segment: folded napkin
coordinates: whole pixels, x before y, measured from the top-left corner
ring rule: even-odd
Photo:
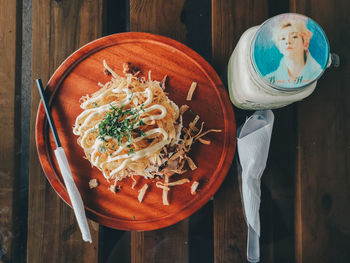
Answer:
[[[274,119],[273,111],[269,110],[257,111],[250,117],[246,121],[238,131],[237,142],[238,152],[240,163],[242,170],[242,198],[248,229],[248,244],[247,248],[248,260],[250,262],[259,262],[259,248],[260,226],[259,212],[261,192],[260,186],[261,182],[260,179],[265,168],[268,155],[270,142]]]

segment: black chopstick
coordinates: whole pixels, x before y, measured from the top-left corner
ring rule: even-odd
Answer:
[[[51,130],[53,134],[53,137],[57,148],[60,147],[61,147],[61,143],[59,139],[55,125],[50,111],[48,107],[48,104],[46,100],[43,85],[41,79],[36,79],[36,83],[45,109],[46,114]]]

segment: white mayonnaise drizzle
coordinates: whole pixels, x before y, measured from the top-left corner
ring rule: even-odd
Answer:
[[[112,93],[125,93],[126,95],[124,99],[108,104],[85,110],[76,118],[75,126],[72,132],[76,135],[80,135],[84,134],[81,140],[81,144],[84,149],[90,150],[91,154],[90,159],[93,165],[103,170],[103,166],[114,161],[123,160],[119,166],[111,171],[108,175],[103,172],[104,176],[108,179],[115,176],[119,172],[126,168],[126,167],[129,162],[136,161],[142,158],[150,156],[161,149],[166,145],[170,143],[171,139],[166,131],[162,128],[155,128],[148,131],[143,135],[132,139],[129,143],[120,145],[118,149],[109,156],[106,161],[100,161],[100,148],[103,144],[103,141],[97,138],[92,146],[86,143],[89,134],[96,131],[98,128],[99,123],[93,123],[93,119],[98,115],[104,114],[110,110],[111,106],[116,107],[120,107],[125,106],[132,102],[133,97],[136,101],[139,94],[147,100],[137,106],[140,120],[147,124],[150,121],[163,119],[167,113],[166,107],[156,104],[149,106],[152,103],[153,95],[149,85],[144,91],[132,93],[130,89],[127,88],[121,89],[121,87],[126,84],[122,82],[116,88],[112,89]],[[131,146],[130,145],[157,133],[163,138],[160,141],[144,149],[136,151],[131,154],[126,154],[118,155],[124,150]],[[108,89],[96,97],[88,99],[80,105],[84,108],[90,104],[96,102],[104,97],[110,90]],[[142,114],[153,112],[151,111],[156,111],[157,113],[142,118]],[[179,110],[176,104],[171,102],[177,116],[179,111]],[[104,139],[117,141],[107,135]],[[134,127],[135,128],[139,127],[137,123]],[[176,139],[179,139],[179,133]],[[130,116],[127,118],[131,118],[134,116]],[[130,82],[127,78],[127,83]]]
[[[126,94],[126,96],[122,101],[113,102],[110,104],[103,105],[99,107],[98,106],[94,108],[88,109],[82,112],[76,119],[75,126],[72,132],[76,135],[81,135],[82,128],[88,126],[89,123],[91,126],[91,121],[96,115],[105,113],[106,112],[111,109],[111,105],[114,107],[119,107],[127,105],[130,101],[134,95],[129,89],[123,89],[123,90]],[[88,103],[95,102],[94,99],[95,98],[91,98],[86,101],[83,103]],[[84,121],[80,126],[79,124],[83,118],[87,116],[88,115],[89,115]]]
[[[159,150],[169,143],[168,137],[166,132],[162,129],[158,127],[159,131],[156,132],[161,132],[165,137],[159,142],[151,146],[141,150],[135,152],[135,153],[128,155],[130,154],[125,154],[117,156],[112,158],[108,157],[107,163],[112,162],[118,160],[125,159],[121,165],[115,169],[111,171],[109,176],[112,177],[118,172],[125,168],[126,165],[131,161],[135,161],[150,155]],[[146,137],[150,135],[145,136]]]

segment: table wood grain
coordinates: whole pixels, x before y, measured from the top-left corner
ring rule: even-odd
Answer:
[[[101,36],[102,32],[102,1],[39,1],[33,1],[32,68],[31,121],[30,166],[28,206],[28,228],[27,251],[27,262],[96,262],[98,257],[98,231],[91,226],[92,244],[82,242],[81,234],[76,222],[73,211],[67,205],[62,202],[46,180],[38,159],[34,138],[35,122],[38,104],[40,99],[34,80],[40,77],[46,83],[51,75],[67,56],[84,44]]]
[[[188,263],[188,247],[186,242],[188,242],[188,231],[189,219],[185,219],[171,227],[149,232],[133,232],[131,236],[131,250],[132,254],[131,262],[135,263],[148,262],[164,262],[164,260],[174,258],[180,262]],[[184,6],[184,0],[177,1],[147,0],[130,0],[130,31],[140,31],[163,35],[169,37],[181,42],[186,43],[186,26],[180,21],[180,16]],[[153,250],[154,246],[159,248]],[[149,253],[151,251],[154,253]]]
[[[19,88],[18,61],[18,31],[16,22],[19,15],[17,2],[9,0],[2,2],[2,6],[0,13],[1,17],[6,18],[6,23],[2,20],[0,28],[1,43],[0,46],[2,50],[2,58],[0,61],[0,80],[1,84],[0,97],[0,105],[2,109],[0,113],[1,122],[0,127],[1,136],[0,137],[0,204],[0,256],[5,260],[9,260],[13,258],[19,258],[15,253],[18,248],[18,229],[14,219],[18,218],[16,206],[17,198],[19,190],[17,183],[18,167],[18,156],[15,151],[18,149],[19,141],[15,140],[15,135],[18,135],[18,115],[20,108],[15,108],[17,91],[15,90]]]
[[[247,231],[241,201],[239,186],[237,167],[236,162],[233,162],[231,171],[228,174],[226,180],[214,198],[214,250],[215,262],[244,262],[246,259],[246,237]],[[226,74],[226,66],[234,48],[243,32],[250,27],[261,23],[268,17],[267,10],[268,1],[232,1],[220,0],[212,2],[212,56],[213,64],[217,71],[223,76]]]
[[[64,59],[79,47],[101,36],[119,32],[136,31],[155,33],[173,38],[189,46],[210,62],[225,82],[227,60],[243,32],[250,27],[261,23],[271,16],[286,12],[296,12],[309,16],[321,25],[329,39],[331,51],[340,55],[341,67],[328,69],[319,81],[315,92],[303,101],[274,111],[275,121],[267,166],[262,178],[261,223],[261,262],[348,262],[350,255],[350,184],[349,175],[350,93],[349,89],[350,31],[349,0],[261,0],[244,1],[222,0],[119,0],[36,0],[30,1],[32,8],[31,20],[32,24],[32,39],[24,38],[24,0],[2,0],[0,7],[1,20],[0,27],[1,58],[0,63],[0,119],[0,262],[198,262],[246,262],[246,229],[239,191],[239,172],[234,161],[226,179],[212,201],[189,218],[169,227],[155,231],[133,232],[115,230],[89,222],[93,237],[93,244],[83,242],[72,211],[55,193],[45,178],[39,163],[34,138],[34,127],[39,98],[34,82],[34,78],[41,77],[46,84],[51,75]],[[241,124],[252,112],[235,109],[237,125]],[[24,94],[30,94],[30,118],[24,118],[26,109],[22,102]],[[30,65],[31,83],[25,83],[25,65]],[[22,48],[29,41],[32,46],[32,54],[26,55]],[[26,189],[21,188],[26,182],[22,175],[29,172],[29,182]],[[30,134],[21,128],[27,126]]]
[[[349,118],[350,92],[348,87],[350,78],[348,73],[350,69],[349,61],[350,50],[346,43],[350,38],[349,16],[345,9],[349,8],[349,2],[345,1],[336,2],[328,1],[317,1],[318,8],[314,8],[316,1],[305,0],[301,1],[291,1],[293,11],[303,13],[318,22],[327,34],[332,52],[339,54],[342,65],[336,69],[330,69],[326,72],[324,77],[320,79],[316,92],[306,100],[298,104],[298,159],[297,174],[299,191],[297,196],[298,208],[296,212],[298,217],[297,262],[321,261],[326,262],[345,262],[349,260],[349,236],[350,209],[349,150],[350,123]]]

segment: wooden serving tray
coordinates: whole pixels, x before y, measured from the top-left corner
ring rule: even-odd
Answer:
[[[82,47],[65,60],[52,76],[47,86],[53,118],[63,147],[66,152],[75,182],[82,196],[88,217],[103,225],[113,228],[125,230],[153,230],[171,225],[191,215],[204,205],[216,192],[227,174],[235,152],[236,136],[235,118],[232,107],[222,82],[212,67],[198,54],[186,46],[172,39],[152,34],[131,32],[112,35],[98,39]],[[205,123],[205,128],[223,129],[221,133],[212,133],[206,136],[211,142],[210,146],[196,142],[192,148],[190,155],[197,165],[198,169],[170,178],[174,180],[183,177],[191,179],[191,183],[172,187],[169,193],[169,206],[162,205],[162,190],[155,186],[155,182],[151,183],[142,203],[137,201],[138,191],[147,180],[139,178],[135,189],[131,189],[132,180],[130,178],[120,182],[121,190],[115,194],[108,189],[109,185],[99,170],[91,167],[89,161],[83,158],[84,154],[82,149],[77,143],[77,137],[71,132],[75,119],[81,111],[79,100],[83,95],[90,94],[99,89],[97,82],[105,83],[111,78],[104,73],[103,60],[119,75],[123,75],[122,66],[124,62],[129,62],[142,70],[142,75],[147,77],[149,69],[153,79],[161,81],[168,74],[167,92],[170,99],[180,106],[184,104],[189,105],[193,113],[198,114]],[[70,201],[57,165],[53,152],[55,145],[47,123],[43,106],[40,102],[37,115],[36,128],[36,140],[39,159],[48,180],[59,196],[70,205]],[[186,101],[187,92],[193,81],[199,83],[191,102]],[[196,195],[190,195],[190,187],[193,180],[198,180],[200,184]],[[97,178],[101,186],[90,190],[88,183],[91,178]],[[185,119],[193,119],[194,115],[187,111]]]

